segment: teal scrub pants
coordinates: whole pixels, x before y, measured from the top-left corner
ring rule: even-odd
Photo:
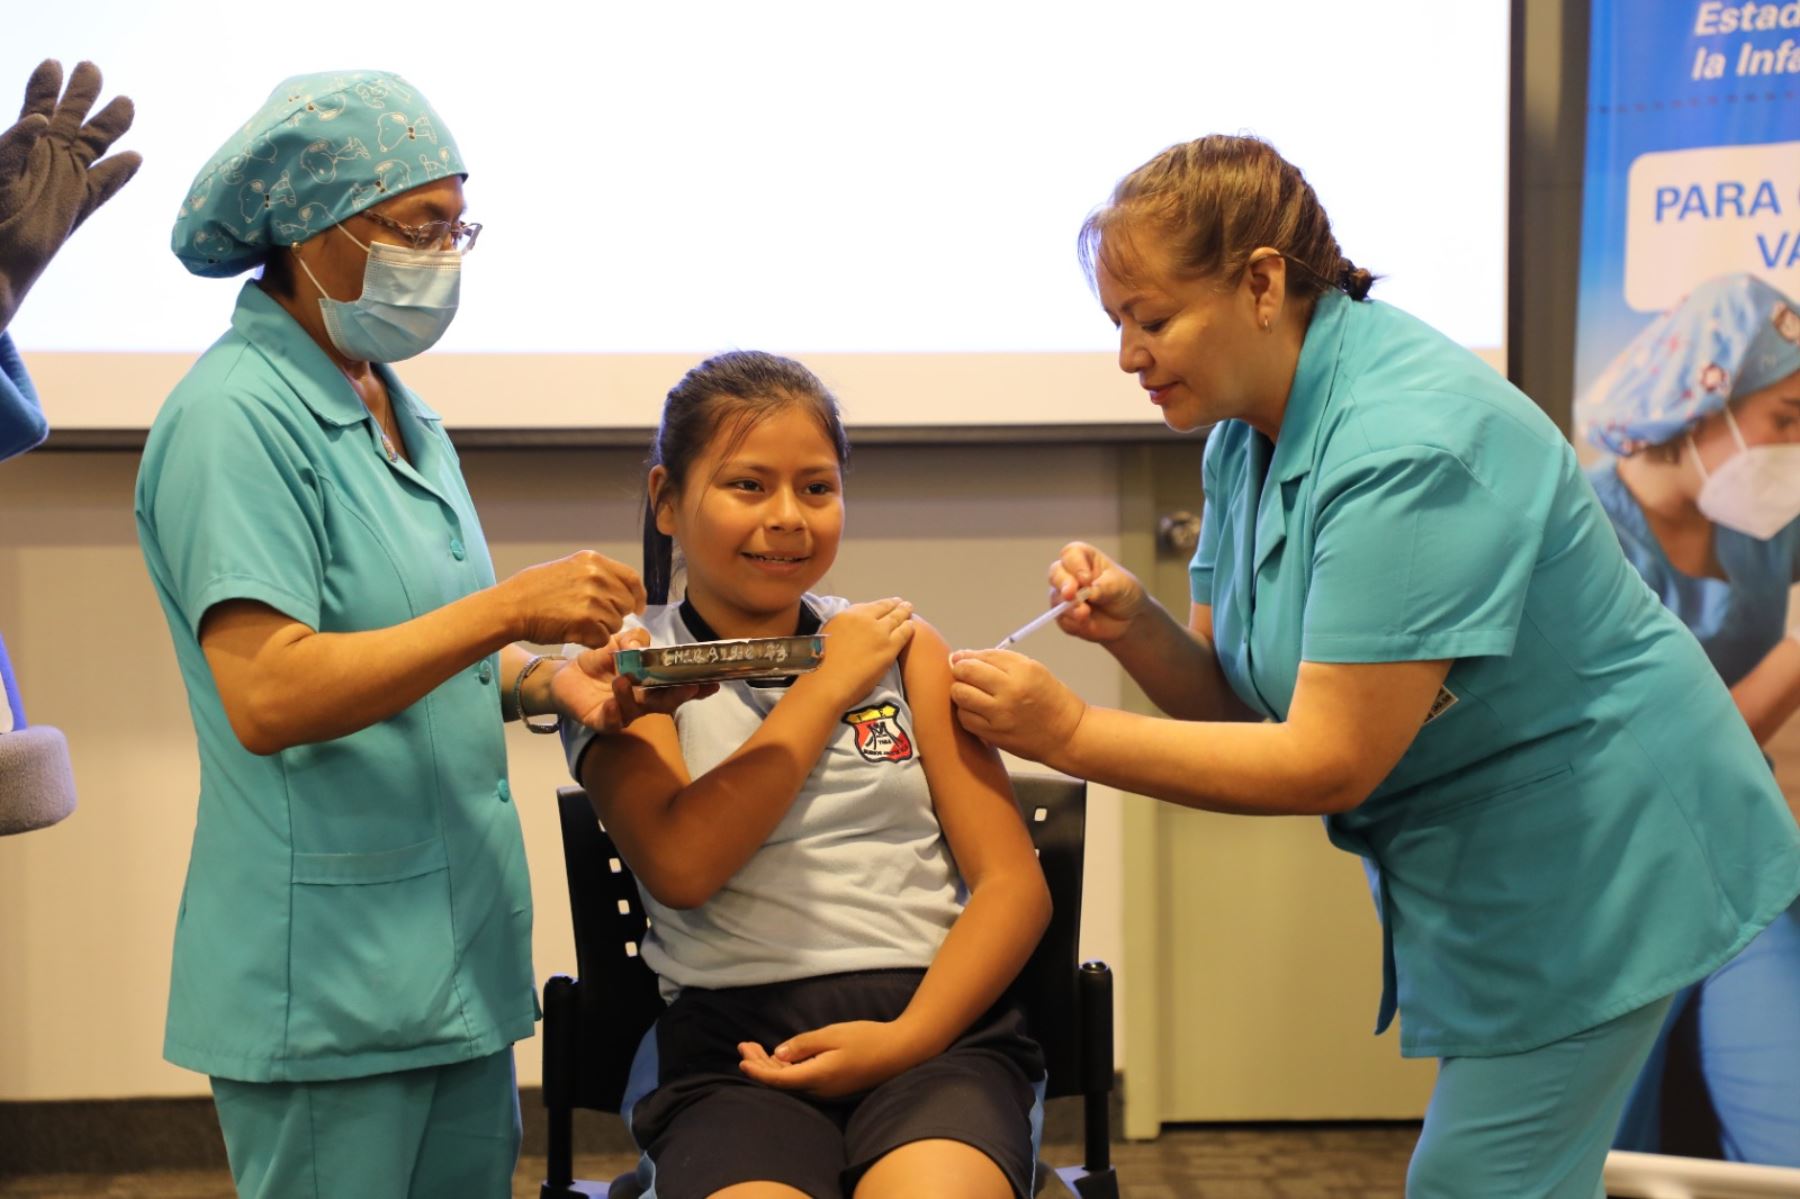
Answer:
[[[509,1199],[522,1134],[511,1048],[486,1057],[456,1064],[353,1079],[305,1083],[248,1083],[213,1077],[212,1087],[239,1199],[392,1199],[455,1196],[471,1199]]]
[[[1494,1057],[1444,1058],[1408,1175],[1407,1199],[1601,1199],[1603,1164],[1628,1095],[1657,1038],[1671,1001],[1668,996],[1616,1019],[1528,1052]]]

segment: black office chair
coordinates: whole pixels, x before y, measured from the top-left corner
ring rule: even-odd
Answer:
[[[543,1004],[543,1094],[548,1113],[547,1177],[540,1189],[541,1199],[638,1199],[636,1177],[628,1174],[608,1184],[572,1178],[572,1112],[576,1107],[619,1113],[636,1047],[663,1009],[655,976],[638,955],[646,925],[634,877],[596,818],[583,788],[568,786],[557,792],[580,978],[558,975],[546,982]],[[1085,1123],[1085,1163],[1055,1171],[1081,1199],[1117,1199],[1119,1192],[1109,1155],[1109,1096],[1113,1082],[1111,970],[1102,962],[1077,963],[1085,824],[1086,782],[1053,775],[1026,775],[1013,778],[1014,791],[1038,853],[1055,906],[1050,926],[1011,990],[1026,1010],[1031,1031],[1044,1050],[1047,1070],[1046,1097],[1083,1096]]]

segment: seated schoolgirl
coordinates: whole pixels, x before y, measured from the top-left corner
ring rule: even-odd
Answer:
[[[651,926],[642,951],[672,1003],[652,1032],[656,1085],[627,1112],[643,1158],[639,1171],[658,1197],[924,1194],[1025,1199],[1033,1185],[1032,1115],[1043,1062],[1017,1008],[1001,997],[1043,934],[1050,898],[999,758],[954,720],[946,642],[897,598],[861,604],[810,593],[833,564],[843,527],[846,440],[831,393],[801,364],[765,353],[731,352],[700,363],[668,395],[651,457],[645,532],[645,580],[651,606],[615,646],[826,633],[821,667],[786,684],[731,682],[668,713],[631,711],[622,731],[570,737],[570,765],[638,879]],[[674,546],[685,570],[685,598],[668,603]]]

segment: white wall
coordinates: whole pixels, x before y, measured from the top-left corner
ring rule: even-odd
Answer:
[[[81,805],[68,821],[51,829],[0,840],[0,1101],[200,1094],[206,1080],[160,1061],[170,941],[199,790],[193,736],[167,632],[139,554],[130,510],[137,455],[40,453],[0,466],[0,621],[32,721],[62,728],[71,743]],[[990,644],[1043,605],[1043,569],[1065,539],[1079,536],[1111,549],[1118,541],[1119,487],[1115,451],[1095,447],[1003,448],[870,448],[856,453],[849,482],[849,534],[828,586],[854,598],[903,593],[956,644]],[[463,461],[501,575],[585,544],[636,564],[639,456],[625,452],[470,452]],[[565,779],[555,741],[513,730],[509,747],[536,899],[535,962],[540,977],[574,968],[552,791]],[[1117,964],[1121,959],[1119,828],[1115,798],[1102,794],[1091,812],[1083,949]],[[1119,679],[1106,656],[1048,632],[1028,646],[1092,701],[1117,704]],[[538,1046],[520,1046],[520,1081],[539,1079]]]
[[[1285,0],[1273,40],[1266,6],[1150,0],[1115,10],[1069,0],[916,0],[902,7],[813,0],[693,0],[677,5],[542,0],[501,10],[486,0],[436,0],[423,20],[297,19],[287,7],[212,0],[8,4],[0,57],[0,93],[10,101],[41,57],[92,58],[138,113],[120,147],[143,154],[141,174],[73,240],[33,291],[12,332],[31,351],[197,351],[211,340],[233,289],[188,281],[168,249],[168,231],[196,173],[287,75],[377,65],[421,88],[467,162],[470,217],[488,226],[468,266],[462,314],[434,354],[682,354],[735,344],[811,354],[1108,351],[1112,333],[1083,286],[1072,249],[1077,226],[1120,176],[1168,145],[1213,131],[1259,133],[1306,170],[1350,256],[1386,277],[1381,294],[1470,346],[1496,346],[1503,334],[1509,5],[1503,0],[1383,0],[1378,12],[1339,0]],[[428,143],[374,144],[371,162],[415,168]],[[281,207],[288,197],[218,182],[214,200]],[[1144,69],[1150,46],[1190,47],[1194,68]],[[98,391],[69,396],[72,424],[91,403],[118,399]],[[510,414],[522,423],[548,423],[555,401]],[[147,424],[162,394],[150,391],[128,425]],[[398,93],[385,102],[418,114]]]

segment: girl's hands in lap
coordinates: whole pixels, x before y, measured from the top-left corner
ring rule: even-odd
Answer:
[[[919,1063],[923,1057],[894,1022],[854,1021],[835,1024],[797,1035],[769,1052],[756,1042],[740,1042],[740,1070],[754,1080],[779,1089],[800,1091],[821,1099],[837,1099],[872,1089]]]

